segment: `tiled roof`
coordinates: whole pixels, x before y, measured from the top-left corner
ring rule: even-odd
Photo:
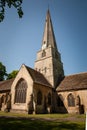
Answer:
[[[57,88],[56,90],[59,91],[65,91],[74,90],[78,90],[87,89],[87,73],[80,73],[78,74],[66,76]]]
[[[14,80],[14,78],[12,79],[7,80],[3,81],[0,81],[0,91],[7,91],[11,89],[11,86]]]
[[[51,87],[51,85],[50,84],[44,76],[44,75],[37,71],[27,66],[25,66],[30,74],[35,83],[41,84],[46,86]]]

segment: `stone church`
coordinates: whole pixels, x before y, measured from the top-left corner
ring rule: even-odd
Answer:
[[[50,12],[48,9],[46,16],[44,31],[43,35],[41,48],[37,53],[34,69],[33,69],[29,67],[24,64],[20,67],[19,71],[15,79],[6,80],[0,82],[0,110],[2,111],[28,113],[28,114],[47,113],[79,113],[77,114],[85,113],[87,110],[87,73],[82,73],[66,76],[64,76],[63,64],[61,60],[61,56],[58,50],[57,46],[53,29],[52,21],[51,19]]]

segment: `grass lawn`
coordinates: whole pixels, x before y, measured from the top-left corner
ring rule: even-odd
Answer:
[[[0,130],[85,130],[85,115],[79,115],[63,114],[45,114],[41,115],[41,114],[36,115],[32,115],[20,114],[10,113],[0,112]]]

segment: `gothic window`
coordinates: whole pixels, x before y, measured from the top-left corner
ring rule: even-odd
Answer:
[[[60,94],[57,98],[57,104],[59,107],[63,107],[64,106],[63,99],[62,95]]]
[[[51,105],[51,94],[49,92],[48,97],[48,105]]]
[[[42,103],[42,95],[41,91],[38,91],[37,96],[37,105],[41,105]]]
[[[25,80],[23,79],[19,80],[19,81],[16,86],[15,91],[15,103],[26,103],[26,98],[27,88],[27,84]]]
[[[80,107],[81,103],[79,95],[76,97],[76,105],[79,105]]]
[[[47,56],[46,55],[45,49],[44,51],[43,49],[42,56],[43,57]]]
[[[71,107],[75,106],[75,100],[73,95],[71,94],[69,94],[67,100],[68,98],[68,106]]]

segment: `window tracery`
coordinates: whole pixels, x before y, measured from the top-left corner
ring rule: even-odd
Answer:
[[[26,98],[27,88],[27,84],[25,80],[23,79],[19,80],[19,81],[16,86],[15,91],[15,103],[26,103]]]

